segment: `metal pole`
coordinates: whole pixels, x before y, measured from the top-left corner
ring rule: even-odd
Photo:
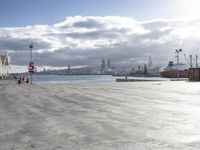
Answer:
[[[198,55],[196,55],[196,68],[198,68]]]
[[[31,43],[29,47],[30,49],[30,63],[32,63],[32,55],[33,43]],[[30,76],[30,83],[32,84],[33,77],[32,76],[32,72],[29,72]]]
[[[175,53],[177,54],[176,58],[177,56],[177,80],[179,80],[179,53],[182,52],[182,49],[177,49],[179,50],[176,49]]]
[[[2,78],[2,74],[3,70],[2,71],[3,67],[2,62],[2,57],[0,55],[0,64],[1,74],[0,74]]]
[[[31,60],[30,60],[32,64],[32,46],[31,48],[31,57],[30,55],[31,59],[30,57]],[[31,79],[30,83],[32,84],[32,73],[30,71]]]
[[[31,46],[31,50],[30,54],[31,52],[30,57],[32,63],[32,48]]]
[[[177,80],[179,80],[179,52],[177,52]]]

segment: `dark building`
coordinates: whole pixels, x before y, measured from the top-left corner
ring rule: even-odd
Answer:
[[[190,68],[189,71],[189,81],[200,81],[200,68]]]

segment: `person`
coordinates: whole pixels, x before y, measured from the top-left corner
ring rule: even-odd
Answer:
[[[27,78],[26,81],[26,83],[29,83],[29,78]]]
[[[25,81],[25,77],[23,75],[22,80],[23,83]]]
[[[14,79],[18,79],[18,78],[15,74]]]
[[[18,82],[18,84],[21,84],[21,77],[19,77]]]

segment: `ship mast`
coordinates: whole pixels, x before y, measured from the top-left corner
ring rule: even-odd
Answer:
[[[177,62],[177,80],[179,80],[179,53],[182,52],[182,49],[176,49],[175,54],[176,52]]]

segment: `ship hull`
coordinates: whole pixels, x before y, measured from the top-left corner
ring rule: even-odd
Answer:
[[[160,72],[160,76],[162,77],[171,78],[177,78],[177,71],[175,70],[171,71],[166,71]],[[179,78],[189,78],[189,72],[186,70],[182,71],[179,71]]]

